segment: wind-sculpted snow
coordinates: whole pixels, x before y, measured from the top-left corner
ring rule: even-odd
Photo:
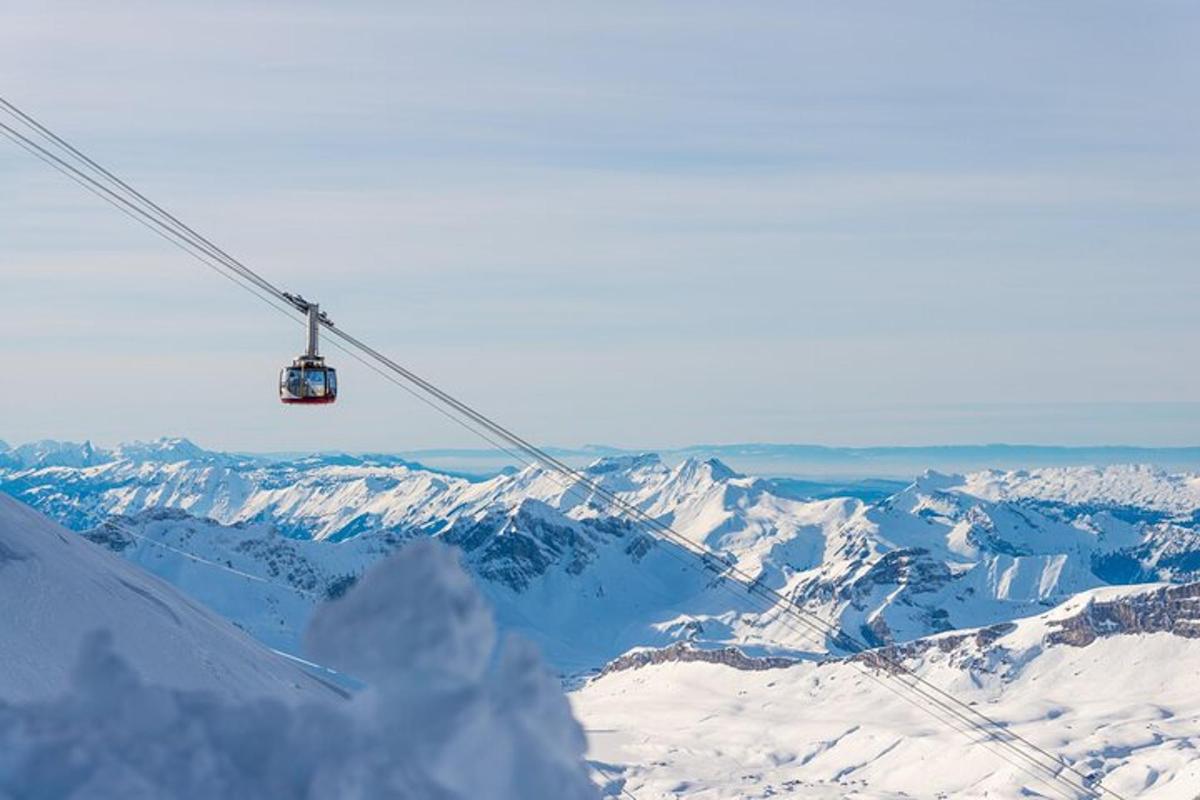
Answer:
[[[34,702],[0,702],[0,798],[100,798],[175,800],[217,798],[409,798],[425,800],[581,800],[598,797],[582,758],[586,740],[563,695],[529,645],[509,636],[498,642],[486,605],[448,549],[428,541],[415,544],[373,568],[342,598],[320,609],[309,635],[313,653],[355,673],[368,687],[346,698],[331,697],[286,703],[277,696],[232,701],[224,692],[175,689],[147,680],[129,664],[124,644],[102,629],[86,637],[62,695]]]
[[[373,683],[389,680],[391,673],[400,669],[421,680],[416,683],[423,689],[431,682],[455,685],[477,683],[485,672],[497,638],[490,612],[470,577],[459,568],[455,551],[429,540],[412,542],[400,555],[387,559],[371,568],[347,595],[321,606],[308,627],[306,652],[320,662]]]

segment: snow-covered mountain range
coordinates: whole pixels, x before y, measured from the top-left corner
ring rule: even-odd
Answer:
[[[273,647],[293,653],[318,601],[343,594],[369,566],[414,537],[434,537],[459,546],[504,628],[522,631],[577,688],[574,699],[593,735],[593,756],[638,796],[671,797],[686,774],[699,797],[910,796],[920,764],[963,746],[903,711],[874,712],[892,701],[862,677],[851,654],[791,624],[784,615],[713,579],[688,553],[613,513],[589,493],[535,467],[481,478],[439,472],[392,456],[318,456],[285,460],[212,453],[180,439],[102,450],[45,442],[0,453],[0,487],[177,586]],[[948,475],[930,472],[881,499],[806,497],[793,483],[742,475],[716,460],[691,458],[673,464],[650,454],[599,458],[586,468],[589,478],[853,635],[975,702],[1088,771],[1117,780],[1130,796],[1194,797],[1199,706],[1175,691],[1175,680],[1193,681],[1200,666],[1191,584],[1200,582],[1200,477],[1143,466],[1070,467]],[[966,758],[937,785],[944,796],[1015,797],[1048,790],[1014,772]],[[1131,700],[1120,699],[1136,663],[1148,671]],[[768,754],[753,737],[765,727],[778,731],[779,746]],[[637,727],[649,707],[661,710],[648,729]],[[817,747],[784,746],[785,736]]]
[[[586,492],[537,467],[481,479],[443,473],[388,456],[317,456],[282,462],[206,451],[185,440],[163,440],[100,451],[88,445],[41,443],[7,451],[0,488],[179,585],[272,645],[291,649],[316,598],[339,593],[368,565],[413,536],[434,535],[462,548],[505,622],[530,632],[565,671],[599,668],[628,649],[691,640],[775,652],[824,652],[827,642],[803,640],[771,623],[774,618],[708,578],[686,554],[613,513]],[[871,503],[852,498],[806,500],[763,478],[740,475],[716,460],[688,459],[670,466],[654,455],[600,458],[586,468],[587,476],[772,587],[797,598],[871,645],[901,642],[948,630],[988,625],[1040,613],[1079,592],[1106,585],[1200,580],[1200,478],[1143,467],[1064,468],[951,476],[928,473],[887,499]],[[187,558],[183,551],[271,582],[254,581]]]

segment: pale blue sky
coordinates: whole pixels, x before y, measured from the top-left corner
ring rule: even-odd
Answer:
[[[0,32],[0,90],[282,286],[320,299],[341,325],[540,442],[656,447],[699,442],[770,441],[858,445],[1000,441],[1171,445],[1200,443],[1200,268],[1198,103],[1200,7],[1188,2],[1089,2],[801,3],[9,3]],[[175,434],[226,449],[395,449],[472,443],[464,434],[374,375],[340,358],[344,397],[334,409],[281,409],[274,396],[275,371],[303,346],[298,330],[4,141],[0,146],[0,265],[5,313],[0,322],[0,355],[24,386],[0,394],[0,439],[92,438],[101,442]]]

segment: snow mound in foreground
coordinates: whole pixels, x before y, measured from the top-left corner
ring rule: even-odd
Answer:
[[[345,597],[319,610],[307,637],[314,653],[366,679],[370,686],[347,700],[311,700],[296,704],[273,698],[243,702],[212,691],[184,690],[147,684],[127,663],[106,631],[87,636],[66,694],[56,700],[0,705],[0,797],[86,798],[410,798],[424,800],[570,800],[597,797],[582,760],[586,740],[556,682],[546,673],[530,645],[513,638],[498,639],[486,605],[457,562],[455,552],[432,540],[416,541],[369,572]]]

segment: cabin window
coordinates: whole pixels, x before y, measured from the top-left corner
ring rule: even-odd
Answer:
[[[298,397],[302,396],[302,374],[300,370],[295,368],[286,370],[286,390],[291,396]]]

